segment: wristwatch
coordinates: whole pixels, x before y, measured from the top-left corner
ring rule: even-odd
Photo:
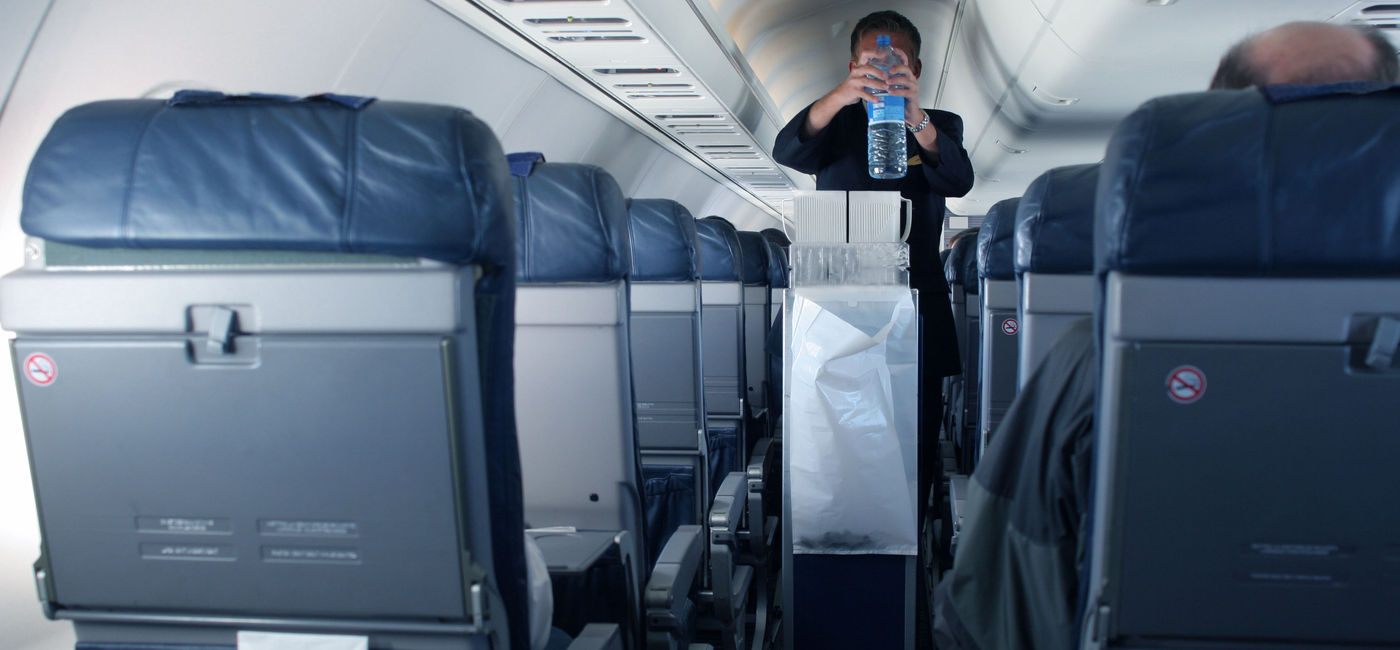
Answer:
[[[928,114],[924,112],[924,116],[921,122],[915,126],[909,126],[906,122],[906,126],[911,133],[917,133],[928,127],[930,123],[930,118]]]

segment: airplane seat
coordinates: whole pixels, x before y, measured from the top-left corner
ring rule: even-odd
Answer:
[[[963,368],[961,375],[951,378],[949,385],[949,400],[944,410],[948,413],[946,429],[955,449],[958,473],[966,475],[971,473],[975,459],[979,395],[980,317],[980,299],[976,268],[976,239],[969,236],[961,239],[956,243],[945,267],[945,271],[952,296],[952,308]]]
[[[1093,314],[1093,205],[1100,165],[1096,163],[1055,168],[1044,173],[1029,185],[1017,209],[1014,240],[1020,331],[1017,387],[1025,383],[1050,347],[1069,324]]]
[[[628,275],[632,265],[627,206],[614,179],[593,165],[543,162],[542,156],[520,155],[514,162],[518,240],[515,365],[517,419],[523,471],[525,515],[556,579],[556,609],[589,620],[611,620],[625,625],[631,636],[629,647],[672,647],[689,642],[702,546],[700,527],[682,524],[665,542],[653,567],[642,554],[648,549],[641,490],[643,483],[634,405],[630,348]],[[588,586],[620,583],[622,592],[587,593]],[[556,623],[573,633],[580,621],[556,618]],[[615,611],[620,596],[624,611]]]
[[[704,483],[709,475],[700,358],[700,278],[696,221],[682,205],[667,199],[629,199],[628,204],[632,253],[632,347],[637,409],[646,481],[648,532],[666,535],[683,524],[702,524],[710,535],[701,562],[710,566],[697,618],[697,628],[726,639],[743,638],[743,615],[755,570],[734,562],[746,506],[744,474],[731,473],[722,484],[711,487]]]
[[[959,350],[962,351],[962,341],[966,339],[963,330],[964,307],[962,297],[961,284],[957,281],[961,255],[955,245],[940,253],[941,260],[946,283],[949,287],[949,296],[953,317],[955,335],[959,342]],[[943,378],[941,386],[943,411],[941,415],[941,431],[942,437],[951,441],[958,426],[956,414],[959,410],[958,404],[961,397],[961,386],[964,374],[960,373]]]
[[[770,322],[776,322],[783,307],[782,289],[786,289],[788,285],[788,252],[791,244],[785,233],[778,229],[768,228],[759,232],[766,242],[771,253],[767,263],[769,278],[769,283],[772,293],[770,300],[770,311],[769,318]]]
[[[983,221],[977,239],[977,264],[981,301],[979,373],[980,387],[978,430],[975,456],[980,458],[992,433],[1015,397],[1019,331],[1014,264],[1014,242],[1015,220],[1020,198],[1013,198],[994,203]]]
[[[696,220],[700,246],[702,285],[702,360],[708,431],[710,435],[711,485],[719,485],[730,471],[743,471],[747,449],[744,438],[745,389],[745,331],[742,250],[736,229],[721,217],[712,216]]]
[[[751,455],[753,446],[761,439],[771,435],[771,421],[768,398],[768,365],[766,361],[765,348],[771,323],[768,317],[771,310],[771,288],[769,280],[767,240],[759,232],[737,231],[742,251],[741,257],[745,307],[744,337],[745,359],[747,438],[746,455]]]
[[[713,492],[709,481],[700,354],[700,305],[699,262],[694,217],[680,204],[667,199],[628,199],[627,204],[631,254],[630,334],[636,415],[642,456],[649,559],[654,560],[660,552],[660,543],[681,524],[701,525]]]
[[[1394,624],[1400,512],[1380,497],[1400,491],[1395,424],[1399,420],[1400,264],[1400,91],[1389,85],[1350,83],[1319,86],[1281,86],[1169,96],[1151,100],[1121,122],[1110,141],[1097,189],[1095,246],[1101,375],[1097,411],[1090,591],[1084,640],[1090,647],[1214,647],[1393,647],[1400,644],[1400,628]]]
[[[789,282],[788,261],[788,248],[770,239],[766,243],[768,279],[771,294],[769,301],[770,305],[768,337],[764,344],[767,357],[769,383],[767,400],[775,435],[780,430],[777,425],[782,413],[783,387],[782,346],[782,330],[781,313],[783,308],[784,292],[788,287]]]
[[[784,298],[789,282],[788,253],[791,242],[783,231],[775,228],[768,228],[759,232],[767,242],[768,254],[767,265],[771,295],[770,302],[768,339],[765,343],[768,362],[770,383],[767,407],[772,415],[773,426],[772,433],[778,435],[782,431],[779,422],[782,411],[783,392],[782,381],[783,374],[782,353],[782,315]]]
[[[370,648],[529,648],[519,457],[512,404],[515,231],[506,161],[490,128],[464,109],[350,97],[231,97],[184,91],[170,100],[103,101],[75,107],[58,119],[32,159],[20,222],[30,237],[24,267],[0,279],[0,314],[10,331],[26,431],[43,541],[35,575],[46,616],[73,622],[80,649],[230,648],[258,637],[294,644],[306,634],[364,636]]]

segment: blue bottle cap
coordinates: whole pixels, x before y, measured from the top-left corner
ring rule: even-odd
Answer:
[[[878,35],[877,38],[877,47],[887,47],[891,46],[890,37],[889,35]]]

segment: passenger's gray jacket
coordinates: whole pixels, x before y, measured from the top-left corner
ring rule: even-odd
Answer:
[[[945,574],[935,593],[935,636],[939,649],[1053,649],[1074,647],[1081,572],[1088,542],[1085,523],[1089,510],[1093,420],[1097,367],[1091,319],[1073,324],[1055,344],[1010,407],[990,441],[970,481],[957,554],[952,570]]]

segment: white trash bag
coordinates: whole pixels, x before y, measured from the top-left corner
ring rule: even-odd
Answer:
[[[864,287],[808,287],[793,291],[791,311],[786,450],[792,500],[792,526],[794,553],[915,555],[917,551],[917,318],[910,290],[905,287]]]

